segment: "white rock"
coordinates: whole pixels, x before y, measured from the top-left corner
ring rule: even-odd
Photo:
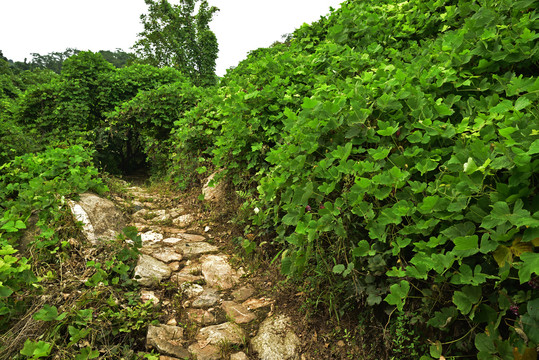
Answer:
[[[212,289],[207,289],[195,299],[192,304],[192,307],[197,308],[209,308],[213,306],[219,302],[220,298],[220,296],[218,292]]]
[[[190,345],[188,349],[195,356],[194,358],[198,360],[220,360],[224,358],[221,355],[221,350],[219,346],[209,345],[202,346],[202,345],[198,343],[193,343],[195,344]]]
[[[202,273],[206,281],[209,286],[224,289],[229,289],[238,283],[241,275],[231,267],[228,261],[228,257],[225,255],[206,255],[201,258],[201,263]]]
[[[213,203],[219,202],[223,200],[226,194],[226,185],[223,179],[212,187],[208,186],[218,172],[215,172],[207,178],[202,190],[204,197],[204,201],[215,202]]]
[[[96,238],[95,231],[87,213],[84,210],[81,205],[78,204],[73,201],[69,201],[69,205],[72,213],[76,221],[82,223],[82,230],[86,237],[91,243],[95,243],[97,239]]]
[[[219,345],[225,342],[231,344],[239,345],[243,343],[245,339],[245,334],[243,330],[237,325],[231,322],[227,322],[222,324],[210,326],[200,329],[198,334],[195,336],[199,344],[203,346],[210,345]]]
[[[163,240],[163,235],[159,233],[153,231],[150,231],[140,234],[141,238],[143,243],[151,243],[158,242],[162,240]]]
[[[76,202],[70,200],[68,203],[76,221],[81,221],[83,224],[83,232],[86,237],[91,243],[95,243],[99,239],[114,239],[122,230],[127,224],[124,216],[120,210],[116,208],[115,204],[111,201],[90,193],[84,193],[80,195],[80,200]]]
[[[187,215],[182,215],[174,219],[173,219],[172,223],[176,226],[183,228],[187,227],[192,224],[195,220],[195,217],[191,214],[185,214]]]
[[[169,278],[171,274],[171,269],[164,263],[148,255],[140,254],[137,265],[135,269],[135,278],[141,285],[146,286],[152,286],[156,285],[161,281]],[[137,276],[141,278],[137,279]]]
[[[165,247],[164,247],[153,250],[151,253],[151,256],[157,259],[166,263],[169,263],[175,261],[181,261],[183,257],[183,255],[173,249]]]
[[[215,246],[205,242],[191,242],[187,243],[180,243],[175,245],[174,248],[177,251],[182,253],[184,257],[188,258],[192,258],[199,255],[217,252],[219,249]]]
[[[189,358],[189,352],[182,346],[183,336],[183,328],[175,326],[163,325],[158,326],[150,325],[148,329],[147,338],[147,345],[156,348],[159,352],[179,358]]]
[[[243,352],[237,352],[239,353],[235,353],[230,356],[230,360],[248,360],[248,359],[247,355]]]
[[[251,341],[253,348],[258,353],[260,360],[297,360],[299,357],[297,349],[301,341],[292,330],[291,325],[291,321],[286,315],[279,315],[274,317],[268,318],[262,322],[259,328],[258,333]]]
[[[205,237],[200,235],[192,234],[179,233],[174,237],[164,239],[163,242],[169,244],[175,244],[183,242],[195,242],[206,241]]]

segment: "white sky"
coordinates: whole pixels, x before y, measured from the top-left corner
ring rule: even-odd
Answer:
[[[67,47],[92,51],[121,49],[128,51],[137,39],[137,35],[142,29],[139,16],[148,8],[142,0],[0,0],[0,49],[7,58],[16,61],[31,60],[31,53],[46,54],[52,52],[63,52]],[[329,13],[330,6],[336,9],[343,0],[208,0],[209,4],[220,8],[210,26],[217,36],[219,44],[219,57],[217,61],[217,75],[223,75],[228,67],[235,66],[244,59],[249,51],[262,47],[267,47],[276,41],[280,41],[283,34],[292,32],[304,23],[310,23]],[[178,0],[170,0],[174,4],[178,4]]]

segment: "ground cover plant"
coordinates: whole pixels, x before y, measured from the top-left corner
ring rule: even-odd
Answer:
[[[383,348],[366,349],[363,356],[405,359],[477,358],[482,359],[535,359],[539,342],[539,175],[539,44],[539,17],[534,0],[348,1],[328,16],[302,28],[268,48],[254,51],[214,87],[199,88],[175,69],[135,64],[117,70],[100,55],[83,51],[63,62],[61,75],[28,72],[23,76],[0,66],[0,139],[0,184],[1,228],[0,307],[6,327],[25,311],[29,303],[19,302],[20,294],[37,294],[55,273],[39,272],[34,260],[17,252],[18,241],[32,214],[39,213],[41,264],[56,261],[68,248],[59,230],[66,214],[60,211],[63,200],[88,189],[103,190],[97,168],[120,172],[150,164],[156,173],[165,174],[183,190],[196,185],[212,171],[220,170],[215,181],[228,181],[244,202],[235,221],[245,226],[246,238],[238,240],[250,254],[262,243],[271,244],[270,258],[308,298],[304,303],[308,314],[325,312],[337,320],[354,318],[358,324],[376,323]],[[89,265],[96,277],[87,303],[101,308],[111,330],[101,339],[87,335],[97,331],[83,304],[79,313],[64,313],[56,303],[36,310],[38,320],[51,323],[45,340],[28,342],[20,356],[37,358],[60,353],[91,338],[90,347],[80,348],[80,359],[97,357],[95,351],[111,341],[125,341],[137,347],[154,310],[140,306],[129,278],[136,250],[116,247],[112,257]],[[120,312],[113,300],[105,304],[93,296],[113,289],[98,289],[103,281],[122,283],[131,309],[144,320],[138,324],[130,314]],[[112,356],[138,356],[119,347]],[[66,345],[59,340],[67,332],[72,337]],[[41,141],[25,142],[19,139],[35,138],[38,133]],[[123,320],[129,325],[125,330],[115,327]],[[116,337],[121,331],[132,335]],[[91,333],[81,333],[86,325]]]
[[[302,282],[308,278],[315,304],[324,304],[338,317],[359,306],[373,306],[389,321],[416,327],[425,340],[422,356],[435,358],[476,354],[479,358],[533,358],[538,344],[537,292],[539,215],[537,186],[539,161],[538,72],[538,15],[532,1],[408,1],[349,1],[328,18],[297,30],[286,43],[255,52],[222,80],[223,88],[202,108],[193,109],[178,124],[195,124],[199,130],[193,137],[189,127],[176,128],[174,136],[180,149],[196,146],[196,141],[214,145],[196,160],[201,172],[209,162],[224,169],[239,189],[250,189],[254,200],[246,205],[261,233],[275,234],[283,272]],[[405,353],[404,347],[395,356],[415,359],[418,354]]]

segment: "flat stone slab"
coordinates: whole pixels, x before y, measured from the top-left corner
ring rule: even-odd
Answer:
[[[142,242],[145,243],[155,243],[160,241],[163,240],[163,235],[159,233],[153,231],[150,231],[140,234]]]
[[[270,306],[274,303],[274,300],[266,298],[251,298],[253,299],[249,299],[242,303],[243,306],[250,310],[254,310],[265,307]]]
[[[225,311],[227,315],[230,319],[236,323],[241,324],[248,323],[256,319],[256,316],[244,306],[233,301],[222,301],[222,307]]]
[[[228,257],[225,255],[206,255],[201,258],[202,268],[202,273],[206,281],[209,286],[224,289],[230,289],[238,283],[241,275],[231,267],[228,261]]]
[[[243,352],[239,352],[230,355],[230,360],[248,360],[248,359],[247,355]]]
[[[179,233],[183,233],[184,230],[180,229],[176,227],[164,226],[162,226],[160,227],[162,232],[168,234],[174,234],[174,235]]]
[[[141,248],[141,252],[145,253],[163,262],[168,263],[175,261],[181,261],[183,258],[183,254],[179,252],[172,248],[166,247],[159,247],[155,248],[153,247],[147,250]]]
[[[167,264],[172,271],[175,272],[179,270],[181,266],[180,263],[181,262],[175,261],[172,262]]]
[[[209,308],[217,304],[220,300],[220,296],[218,292],[216,290],[212,289],[205,289],[203,293],[198,296],[192,303],[192,307],[197,308]]]
[[[173,237],[164,239],[163,242],[169,244],[176,244],[184,242],[199,242],[204,241],[207,239],[203,236],[194,234],[178,233]]]
[[[261,360],[297,360],[299,357],[297,349],[301,341],[292,330],[290,318],[284,315],[276,315],[278,316],[268,318],[262,322],[259,328],[258,333],[251,341],[252,348],[257,352]]]
[[[146,286],[152,286],[157,285],[161,281],[169,278],[171,274],[171,269],[165,263],[154,258],[148,255],[142,254],[139,257],[137,265],[135,269],[135,278],[141,285]]]
[[[179,216],[172,220],[172,223],[176,226],[183,228],[190,226],[195,220],[195,219],[194,215],[190,214],[187,214]]]
[[[205,254],[214,253],[220,250],[215,246],[205,242],[189,242],[187,243],[179,243],[174,246],[174,250],[182,252],[184,257],[189,259],[198,256]]]
[[[246,285],[234,291],[232,294],[235,300],[236,301],[241,302],[246,300],[254,294],[255,290],[251,285]]]
[[[219,360],[223,359],[221,356],[221,352],[219,346],[209,345],[203,346],[198,343],[196,343],[189,346],[189,351],[194,355],[195,355],[197,360]]]
[[[166,211],[164,210],[154,210],[149,212],[148,212],[146,216],[149,220],[149,221],[156,222],[161,222],[166,220],[167,218]]]
[[[201,346],[204,347],[208,345],[213,345],[217,346],[223,343],[227,343],[237,345],[241,345],[245,341],[246,335],[242,328],[235,324],[231,322],[227,322],[222,324],[210,326],[200,329],[197,335],[196,334],[196,339]]]
[[[155,348],[161,353],[179,358],[186,358],[190,356],[189,351],[183,347],[182,343],[183,339],[183,328],[175,326],[163,325],[156,326],[150,325],[148,329],[147,338],[147,346]]]
[[[146,209],[142,209],[140,210],[139,210],[132,215],[132,217],[135,222],[146,223],[146,218],[149,211]]]

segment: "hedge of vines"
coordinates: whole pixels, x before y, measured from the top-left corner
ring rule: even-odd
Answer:
[[[224,78],[220,87],[178,121],[174,134],[176,149],[176,169],[192,166],[202,171],[209,166],[222,167],[238,189],[250,189],[253,197],[244,207],[252,209],[252,220],[261,232],[273,233],[284,273],[297,279],[308,277],[317,298],[331,306],[338,317],[345,310],[366,305],[400,317],[414,317],[433,357],[476,354],[481,359],[532,359],[539,343],[539,197],[538,193],[539,143],[538,13],[534,1],[402,1],[349,1],[328,17],[297,30],[287,42],[253,52]],[[181,157],[194,151],[200,156]]]

